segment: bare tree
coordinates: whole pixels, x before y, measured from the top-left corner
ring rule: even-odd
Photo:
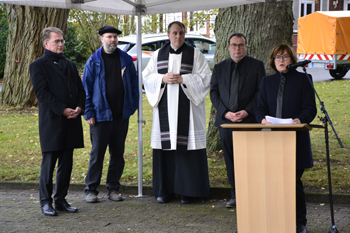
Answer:
[[[119,15],[110,14],[95,12],[86,11],[78,10],[71,10],[69,17],[70,21],[77,23],[78,27],[77,28],[77,32],[89,45],[87,49],[90,54],[93,54],[101,45],[100,38],[98,32],[99,28],[109,25],[120,29],[123,31],[123,35],[129,35],[131,30],[133,30],[132,25],[130,25],[130,20],[132,24],[134,19],[135,18],[125,15],[124,17]]]

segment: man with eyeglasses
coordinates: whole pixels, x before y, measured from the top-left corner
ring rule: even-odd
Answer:
[[[139,98],[138,81],[135,68],[132,57],[125,52],[117,48],[118,42],[118,36],[122,32],[111,26],[106,26],[99,29],[100,38],[102,45],[88,60],[85,66],[82,80],[86,94],[86,103],[84,117],[86,121],[90,126],[90,137],[92,146],[88,170],[85,180],[86,188],[85,187],[86,202],[91,203],[98,202],[98,193],[97,189],[100,183],[102,174],[105,153],[108,145],[110,156],[106,184],[108,192],[108,199],[114,201],[123,201],[122,196],[118,194],[121,186],[120,181],[123,171],[125,162],[124,157],[125,142],[128,130],[129,122],[129,117],[137,110],[139,103]]]
[[[231,186],[231,199],[226,203],[226,207],[229,208],[236,206],[235,191],[234,164],[233,153],[232,130],[221,128],[220,125],[226,123],[256,123],[254,113],[254,109],[256,105],[258,93],[262,77],[266,76],[265,68],[262,61],[246,55],[247,47],[247,39],[242,33],[233,33],[228,40],[228,46],[230,54],[229,58],[215,65],[213,71],[211,82],[210,96],[213,105],[217,111],[216,116],[215,126],[218,127],[222,143],[228,178]]]
[[[69,205],[65,199],[69,186],[73,160],[73,152],[74,148],[84,148],[81,115],[84,111],[86,97],[78,71],[74,62],[67,59],[62,54],[64,46],[63,32],[59,29],[54,27],[47,27],[42,32],[43,47],[45,48],[43,56],[31,63],[30,68],[30,77],[39,106],[39,131],[42,154],[42,160],[39,186],[40,202],[42,213],[47,216],[57,216],[57,210],[73,213],[78,211],[78,209]],[[55,197],[51,199],[53,187],[52,181],[54,168],[58,159],[58,164],[56,176]],[[52,205],[54,199],[55,205],[55,210]]]

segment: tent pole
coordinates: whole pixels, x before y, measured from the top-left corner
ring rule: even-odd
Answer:
[[[136,42],[137,50],[137,65],[139,89],[139,98],[138,119],[138,196],[136,197],[143,197],[143,159],[143,126],[142,124],[144,123],[143,116],[143,107],[142,86],[142,52],[141,48],[142,44],[141,31],[142,26],[141,21],[141,10],[140,8],[137,12],[138,21],[137,26],[137,44]]]

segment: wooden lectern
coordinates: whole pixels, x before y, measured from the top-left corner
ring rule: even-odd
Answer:
[[[232,128],[233,132],[234,161],[235,177],[236,198],[237,216],[237,227],[238,233],[296,233],[296,227],[296,131],[303,130],[311,130],[312,127],[307,124],[299,124],[283,125],[271,124],[267,125],[259,124],[245,124],[226,124],[220,125],[224,128]]]

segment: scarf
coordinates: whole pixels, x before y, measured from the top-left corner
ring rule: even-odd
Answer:
[[[182,53],[180,75],[192,73],[194,56],[194,48],[189,46],[184,43],[180,48],[175,51],[170,47],[170,41],[160,49],[157,60],[157,68],[159,74],[166,74],[168,71],[169,53],[174,53],[178,54]],[[188,138],[189,126],[190,106],[190,102],[180,86],[179,88],[178,115],[177,142],[177,150],[182,153],[186,154],[187,152]],[[171,149],[170,139],[170,135],[168,113],[167,89],[167,85],[162,85],[163,88],[165,86],[163,94],[161,99],[159,103],[159,115],[161,135],[161,139],[162,149]]]
[[[45,55],[54,62],[54,64],[58,65],[59,69],[64,73],[65,73],[67,66],[66,57],[62,54],[58,54],[46,49],[45,48],[44,53]]]

